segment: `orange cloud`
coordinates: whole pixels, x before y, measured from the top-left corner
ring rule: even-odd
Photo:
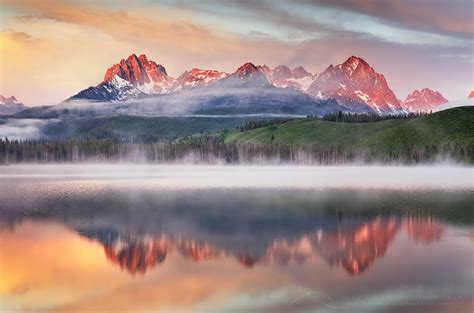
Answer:
[[[42,18],[89,27],[120,40],[128,40],[136,42],[146,42],[165,43],[169,46],[188,50],[194,52],[205,53],[234,47],[236,39],[216,35],[208,30],[186,21],[173,21],[160,16],[153,19],[145,15],[116,10],[107,9],[80,3],[49,0],[42,1],[28,0],[5,0],[3,5],[34,14],[20,17],[20,20],[28,20]]]

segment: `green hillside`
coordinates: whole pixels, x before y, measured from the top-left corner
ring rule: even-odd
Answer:
[[[232,129],[245,124],[246,122],[260,120],[260,117],[165,117],[122,116],[114,116],[110,117],[88,117],[63,119],[58,122],[48,124],[43,130],[44,135],[49,139],[70,140],[116,140],[126,142],[152,143],[173,140],[177,138],[202,133],[217,132],[226,129]]]
[[[431,148],[440,150],[446,147],[456,147],[470,150],[474,149],[474,107],[459,107],[411,119],[396,119],[377,122],[359,123],[332,122],[315,119],[296,120],[280,125],[274,125],[247,131],[228,133],[223,140],[227,143],[275,144],[305,146],[336,147],[343,147],[349,149],[371,151],[376,154],[381,153],[405,153],[414,149],[422,149]]]

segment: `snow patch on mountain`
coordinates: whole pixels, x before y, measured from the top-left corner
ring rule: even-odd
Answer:
[[[265,65],[260,67],[267,77],[270,83],[277,87],[282,88],[289,88],[300,91],[306,91],[313,82],[316,76],[308,72],[302,67],[298,67],[291,69],[284,65],[280,65],[272,69]]]
[[[220,72],[215,70],[208,70],[202,69],[194,68],[190,71],[184,72],[181,76],[176,79],[175,83],[172,88],[172,91],[180,91],[191,88],[200,87],[204,87],[209,85],[219,80],[229,76],[229,74],[224,72]]]

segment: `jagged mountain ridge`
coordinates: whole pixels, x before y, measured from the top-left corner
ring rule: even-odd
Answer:
[[[163,94],[179,93],[187,90],[205,88],[210,92],[214,90],[253,88],[283,88],[307,94],[316,99],[335,99],[347,112],[374,112],[378,114],[396,114],[406,112],[414,108],[404,102],[400,101],[389,87],[384,75],[375,71],[363,58],[352,56],[342,63],[335,66],[331,65],[319,74],[313,74],[300,67],[290,68],[284,65],[280,65],[274,68],[264,65],[255,65],[249,62],[242,65],[233,73],[220,72],[216,70],[194,68],[181,74],[177,79],[169,76],[164,66],[148,59],[145,55],[138,56],[134,54],[107,69],[102,82],[97,86],[87,88],[67,100],[75,100],[80,99],[98,101],[114,101],[133,100]],[[426,106],[439,105],[437,100],[433,103],[425,103]]]

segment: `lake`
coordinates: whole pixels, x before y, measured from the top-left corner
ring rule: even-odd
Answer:
[[[189,166],[103,165],[14,165],[0,167],[0,311],[83,312],[423,312],[472,312],[474,307],[474,170],[470,167],[354,167]]]

